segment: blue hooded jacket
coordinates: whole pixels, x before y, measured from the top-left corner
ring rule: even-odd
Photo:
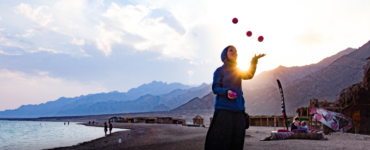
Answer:
[[[230,45],[223,50],[221,55],[221,59],[224,63],[224,65],[216,69],[214,73],[212,88],[213,93],[216,94],[216,99],[214,108],[217,110],[221,109],[233,111],[245,111],[245,103],[243,95],[242,86],[242,80],[252,79],[256,70],[257,61],[256,59],[252,59],[251,65],[248,71],[239,70],[236,66],[236,62],[233,62],[227,59],[227,51]],[[228,90],[235,92],[237,96],[234,100],[228,99]]]

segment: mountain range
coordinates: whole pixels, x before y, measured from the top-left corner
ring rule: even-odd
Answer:
[[[281,99],[276,79],[278,79],[282,82],[287,113],[291,115],[293,111],[293,108],[308,106],[310,99],[315,98],[332,102],[336,100],[341,90],[351,85],[362,81],[363,77],[363,66],[368,62],[364,60],[370,56],[370,41],[358,49],[349,48],[344,50],[317,63],[300,67],[288,67],[280,66],[272,70],[261,73],[250,81],[246,82],[243,82],[243,88],[246,110],[250,115],[281,115]],[[215,95],[212,93],[209,94],[201,98],[196,97],[185,104],[173,110],[188,110],[211,109],[213,108]]]
[[[193,97],[185,95],[188,92],[195,95],[201,96],[202,89],[209,85],[203,84],[197,87],[193,87],[177,83],[173,83],[169,84],[161,82],[154,81],[132,89],[127,92],[119,92],[115,91],[107,93],[103,93],[84,95],[72,98],[62,97],[56,100],[36,105],[23,105],[17,109],[11,110],[0,111],[0,118],[31,118],[40,117],[59,116],[82,115],[90,115],[102,113],[115,112],[129,112],[133,108],[138,108],[136,107],[130,107],[130,105],[135,105],[140,102],[149,102],[152,100],[162,102],[167,101],[171,98],[178,98],[179,101],[166,104],[172,107],[182,104],[181,98]],[[119,110],[114,109],[112,105],[116,105],[121,104],[126,105],[126,109],[119,108]],[[147,111],[146,107],[143,106],[138,112],[141,110]],[[155,105],[151,107],[161,104],[149,103]],[[137,100],[137,103],[133,102]]]
[[[315,98],[332,102],[336,100],[340,91],[345,88],[361,81],[363,77],[362,68],[366,63],[365,59],[370,56],[370,41],[357,49],[348,48],[315,64],[303,66],[288,67],[280,66],[272,70],[263,72],[256,76],[252,80],[242,81],[246,110],[251,115],[267,115],[280,114],[281,99],[277,85],[276,79],[280,80],[282,84],[284,92],[287,113],[292,114],[293,108],[307,106],[310,99]],[[71,98],[62,97],[57,100],[37,105],[24,105],[14,110],[8,110],[0,112],[0,118],[22,118],[56,116],[69,116],[126,113],[158,111],[195,110],[213,109],[215,99],[215,95],[211,92],[211,84],[203,84],[197,87],[193,87],[174,82],[170,84],[154,81],[151,83],[142,85],[136,88],[131,89],[127,92],[115,92],[92,94]]]

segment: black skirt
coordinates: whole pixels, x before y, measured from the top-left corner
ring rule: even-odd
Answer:
[[[206,137],[205,148],[205,150],[242,150],[244,145],[245,132],[246,128],[246,116],[244,112],[234,112],[226,110],[215,110],[214,115]]]

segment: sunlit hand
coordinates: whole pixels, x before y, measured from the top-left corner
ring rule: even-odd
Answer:
[[[255,55],[252,59],[252,63],[257,64],[258,63],[258,59],[259,59],[265,56],[266,54],[263,53],[263,54],[256,55],[255,53]]]
[[[230,90],[228,90],[228,98],[232,100],[233,100],[237,97],[236,93],[232,91]],[[233,92],[234,93],[235,93],[235,96],[231,96]]]

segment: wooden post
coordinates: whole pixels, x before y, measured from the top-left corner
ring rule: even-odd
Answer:
[[[262,126],[262,117],[260,117],[260,126]]]
[[[309,118],[309,112],[310,114],[309,109],[309,108],[307,106],[307,118]]]
[[[276,131],[276,113],[274,113],[274,131]]]
[[[266,116],[267,120],[267,128],[269,125],[269,117]]]

